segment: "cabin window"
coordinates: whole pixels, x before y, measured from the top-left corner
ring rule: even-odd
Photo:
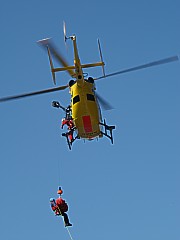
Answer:
[[[80,101],[80,99],[79,95],[76,95],[73,99],[73,105],[76,103]]]
[[[94,101],[95,101],[94,95],[90,94],[87,94],[87,100]]]

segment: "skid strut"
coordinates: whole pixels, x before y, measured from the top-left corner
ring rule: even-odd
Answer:
[[[115,128],[115,126],[111,126],[107,125],[105,120],[105,118],[103,123],[100,123],[100,125],[104,126],[104,132],[101,131],[102,134],[110,139],[112,144],[113,144],[113,137],[112,132]]]

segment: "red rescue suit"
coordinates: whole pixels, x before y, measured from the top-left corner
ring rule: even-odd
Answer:
[[[61,198],[59,198],[55,200],[56,204],[55,206],[51,206],[53,211],[55,211],[56,214],[60,215],[60,214],[68,211],[68,206],[66,202]],[[60,213],[59,211],[60,209]]]
[[[61,127],[62,129],[64,125],[67,125],[69,132],[67,133],[69,137],[70,142],[72,142],[74,140],[73,135],[74,128],[74,124],[72,119],[64,119],[63,118]]]
[[[65,226],[72,226],[72,225],[69,221],[68,215],[64,212],[67,212],[68,210],[68,206],[66,202],[61,198],[56,199],[52,204],[51,202],[51,207],[53,211],[54,211],[56,216],[61,215],[65,218],[64,219]]]

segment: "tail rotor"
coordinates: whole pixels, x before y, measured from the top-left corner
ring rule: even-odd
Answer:
[[[64,39],[65,44],[67,40],[68,39],[66,35],[66,26],[65,21],[63,21],[63,25]]]
[[[69,39],[69,37],[67,37],[66,32],[66,25],[64,20],[63,23],[63,29],[64,37],[64,41],[66,49],[67,50],[68,50],[67,43],[67,39]]]
[[[101,62],[104,63],[103,59],[101,47],[99,38],[98,41],[98,46],[100,57]],[[103,77],[105,77],[105,71],[104,64],[102,66]]]

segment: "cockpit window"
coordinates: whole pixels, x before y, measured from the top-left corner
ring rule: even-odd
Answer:
[[[87,100],[94,101],[95,101],[94,95],[90,94],[87,94]]]
[[[76,95],[73,99],[73,105],[76,103],[80,101],[80,99],[79,95]]]

